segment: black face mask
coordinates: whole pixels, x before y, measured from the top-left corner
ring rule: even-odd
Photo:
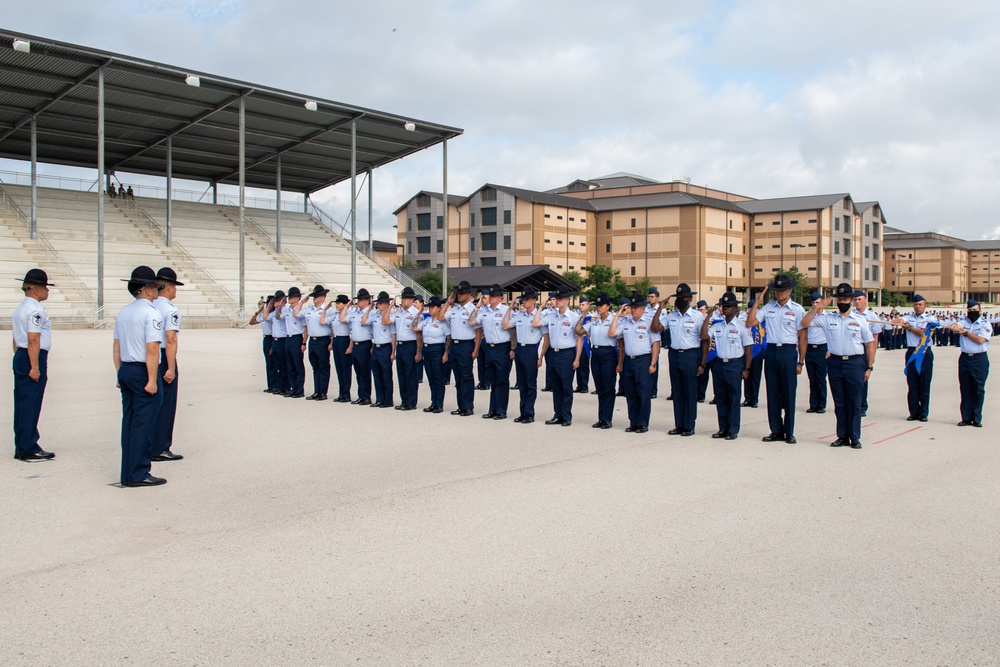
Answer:
[[[675,304],[678,309],[683,311],[687,309],[690,305],[691,300],[684,298],[680,298],[676,300]]]
[[[837,306],[841,313],[847,313],[852,307],[852,303],[838,303]]]
[[[973,322],[977,321],[980,315],[980,311],[968,311],[967,315],[970,321]]]

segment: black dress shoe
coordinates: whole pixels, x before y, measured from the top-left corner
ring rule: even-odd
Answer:
[[[406,406],[401,404],[394,407],[395,410],[403,410]]]
[[[847,438],[843,437],[839,437],[831,443],[830,447],[838,447],[847,446],[851,443]]]
[[[705,403],[705,399],[698,399],[697,402],[698,403],[700,404]]]
[[[440,414],[444,412],[443,408],[441,407],[435,407],[434,409],[434,413],[436,414]]]
[[[796,438],[792,435],[790,435],[785,438],[785,442],[788,444],[796,444],[797,442]]]
[[[555,425],[560,424],[564,421],[562,419],[557,417],[553,417],[553,418],[545,421],[546,426],[547,425]]]
[[[591,391],[590,394],[595,395],[599,394],[597,390],[593,390],[595,391]]]
[[[956,424],[960,427],[968,426],[972,425],[973,422],[969,420],[963,420]]]
[[[394,406],[394,404],[390,403],[384,403],[378,406],[381,408],[393,408]]]
[[[915,415],[909,415],[906,419],[906,421],[916,421],[920,418]]]
[[[642,434],[648,432],[648,428],[646,427],[641,426],[636,428],[633,433]]]
[[[573,392],[576,393],[581,394],[585,394],[589,393],[589,390],[587,389],[577,389]]]
[[[264,388],[263,393],[272,393],[276,390],[270,389],[265,389]]]
[[[741,407],[753,407],[753,405],[746,401],[745,401],[741,403]]]
[[[688,430],[684,430],[679,434],[683,437],[689,437],[694,435],[695,431],[692,429]]]
[[[860,441],[856,440],[852,440],[850,443],[850,447],[853,449],[860,449],[862,448],[862,444]]]
[[[711,438],[716,439],[720,439],[724,438],[727,434],[727,432],[722,430],[719,431],[711,435]]]
[[[818,408],[816,411],[817,414],[824,414],[826,413],[826,409],[824,408]],[[752,407],[757,407],[756,405]]]
[[[306,396],[306,400],[314,400],[320,395],[315,393],[314,394],[307,397]]]
[[[613,428],[612,427],[612,423],[609,421],[604,421],[602,426],[600,428],[605,430]]]
[[[435,410],[436,409],[432,406],[423,409],[423,412],[428,413],[433,413]]]
[[[623,397],[626,395],[622,392],[618,392],[614,395],[617,397]],[[651,396],[651,398],[655,398],[655,396]]]
[[[814,413],[818,412],[818,409],[816,408],[811,407],[806,410],[806,413]]]
[[[672,394],[666,397],[666,400],[671,401],[673,400],[673,398]]]
[[[160,478],[149,475],[145,479],[138,482],[127,482],[123,484],[123,487],[138,487],[155,486],[164,484],[168,481],[164,478]]]
[[[515,423],[522,423],[524,419],[524,417],[523,416],[519,416],[513,419],[514,424]]]
[[[321,394],[316,396],[315,401],[326,401],[329,397],[325,394]]]
[[[674,428],[670,430],[669,430],[667,434],[670,435],[678,435],[682,433],[683,429],[678,428]]]
[[[374,408],[378,408],[382,407],[383,404],[378,402],[374,402],[376,403],[371,403],[370,402],[369,407]]]
[[[359,399],[353,403],[364,406],[365,405],[371,405],[371,403],[370,399]]]
[[[151,461],[159,462],[170,461],[176,461],[184,459],[183,455],[178,455],[174,454],[168,449],[157,456],[151,458]]]
[[[485,419],[492,419],[494,415],[494,413],[490,412],[487,413],[482,415],[482,418]]]
[[[602,419],[592,425],[592,428],[603,428],[605,423]]]
[[[714,398],[708,403],[711,405],[716,405],[716,399]]]
[[[973,421],[972,426],[978,428],[982,428],[982,423],[980,422],[974,422]]]
[[[529,424],[534,422],[534,417],[530,416],[526,417],[524,417],[521,422],[523,424]]]
[[[452,411],[451,410],[450,414],[456,416],[460,415],[463,411],[461,409],[457,409]]]
[[[770,442],[781,441],[785,440],[784,434],[780,433],[770,433],[770,434],[762,438],[762,442]]]
[[[561,422],[560,425],[564,427],[567,427],[572,425],[572,421],[568,420],[565,420]]]
[[[650,395],[651,400],[657,398],[657,394],[655,393],[654,393]],[[617,395],[621,395],[624,396],[624,393],[620,393]]]
[[[738,434],[732,433],[727,433],[726,437],[725,435],[725,440],[729,441],[734,440],[738,438]]]
[[[928,421],[928,417],[921,417],[917,420],[921,422],[926,422]]]
[[[867,415],[867,411],[862,411],[861,414],[862,417],[866,417]]]
[[[631,433],[636,431],[637,429],[637,427],[631,426],[631,425],[625,429],[626,434],[627,433]]]
[[[303,392],[295,392],[297,393],[290,394],[288,397],[293,399],[302,398],[305,396]]]
[[[497,413],[493,415],[492,419],[495,420],[504,420],[508,419],[506,414]]]
[[[416,409],[416,406],[412,405],[408,405],[406,406],[402,406],[401,409],[403,411],[411,411]]]
[[[552,392],[552,389],[548,387],[546,387],[541,389],[542,392]]]
[[[459,416],[466,417],[475,415],[473,410],[463,410],[459,412]]]
[[[56,454],[42,450],[41,451],[26,455],[15,455],[15,459],[18,460],[27,462],[46,461],[54,459],[55,455]]]

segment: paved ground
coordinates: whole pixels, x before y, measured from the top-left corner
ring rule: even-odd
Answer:
[[[181,398],[175,448],[186,460],[153,465],[170,483],[151,489],[117,489],[120,415],[108,331],[57,332],[41,429],[44,446],[58,453],[57,461],[32,465],[0,458],[0,663],[22,665],[217,664],[894,665],[996,665],[1000,654],[1000,443],[994,427],[1000,379],[991,376],[985,429],[958,428],[956,350],[939,350],[930,423],[914,426],[906,417],[902,352],[879,352],[862,451],[829,448],[835,417],[803,413],[805,382],[799,383],[798,445],[761,443],[767,431],[765,409],[745,410],[743,436],[734,443],[709,439],[716,426],[713,406],[702,405],[696,438],[668,438],[670,403],[657,399],[650,434],[626,435],[623,402],[613,431],[594,431],[596,396],[577,397],[572,429],[290,400],[261,394],[259,331],[201,330],[182,334]],[[10,423],[10,379],[0,377],[0,411]],[[548,416],[551,394],[540,394],[538,415]]]

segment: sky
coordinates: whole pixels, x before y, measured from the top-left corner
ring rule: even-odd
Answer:
[[[42,11],[30,3],[7,3],[4,28],[463,128],[466,134],[449,142],[449,193],[467,195],[486,182],[542,190],[623,170],[662,181],[684,176],[698,184],[759,198],[849,192],[856,201],[879,200],[888,224],[909,231],[935,231],[968,239],[1000,237],[1000,142],[1000,5],[994,1],[844,0],[836,3],[775,0],[642,1],[536,0],[315,1],[215,0],[106,0],[96,3],[47,0]],[[420,190],[441,191],[441,150],[437,146],[374,172],[374,238],[395,241],[393,211]],[[314,195],[338,219],[346,218],[351,193],[345,184]]]

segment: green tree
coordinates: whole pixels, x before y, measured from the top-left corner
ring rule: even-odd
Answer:
[[[395,267],[401,270],[409,270],[419,268],[416,262],[409,260],[402,259],[396,262]]]
[[[415,277],[414,281],[426,290],[428,294],[424,296],[434,295],[442,298],[447,293],[442,288],[442,272],[439,270],[431,269],[422,272]],[[449,281],[449,291],[454,288],[454,281]]]
[[[567,270],[562,273],[562,277],[575,285],[578,290],[585,286],[585,280],[580,272],[573,270]]]
[[[882,293],[882,303],[884,307],[892,307],[907,306],[909,303],[909,298],[905,293],[895,292],[883,288]]]
[[[647,277],[643,277],[635,282],[631,287],[631,291],[637,292],[644,297],[648,294],[649,289],[655,287],[651,280]]]
[[[623,297],[629,296],[631,292],[626,282],[621,278],[620,270],[603,265],[583,266],[588,275],[584,285],[584,293],[588,298],[593,299],[598,295],[604,293],[614,302]]]
[[[815,289],[807,284],[807,276],[800,271],[795,265],[787,269],[778,271],[771,277],[771,283],[780,274],[784,274],[797,283],[796,287],[792,291],[792,300],[800,304],[811,305],[811,294]]]

